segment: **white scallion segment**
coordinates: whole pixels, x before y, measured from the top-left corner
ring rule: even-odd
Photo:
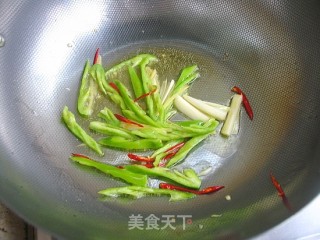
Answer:
[[[172,79],[164,94],[162,99],[162,103],[164,103],[172,91],[174,87],[175,83],[174,79],[173,81]]]
[[[208,168],[202,170],[198,175],[199,176],[204,176],[208,174],[212,169],[212,167],[208,167]]]
[[[220,121],[224,121],[225,120],[227,115],[227,111],[211,106],[205,103],[201,100],[191,97],[185,94],[183,97],[188,102],[199,110],[208,115]]]
[[[221,134],[228,137],[230,136],[233,130],[235,122],[236,122],[240,109],[242,101],[242,95],[236,94],[235,94],[232,99],[229,112],[228,113],[225,121],[223,125],[221,130]]]
[[[178,110],[185,115],[191,119],[194,120],[208,121],[210,118],[206,115],[190,104],[180,96],[176,96],[174,100],[174,104],[177,110]]]
[[[224,105],[211,102],[206,101],[202,101],[205,103],[210,106],[221,109],[222,110],[224,110],[228,112],[230,108],[230,107]]]
[[[167,79],[163,81],[160,87],[160,93],[159,91],[160,97],[162,100],[165,93],[167,86]]]
[[[240,125],[240,111],[239,111],[236,118],[233,129],[231,133],[233,135],[235,135],[239,133]]]

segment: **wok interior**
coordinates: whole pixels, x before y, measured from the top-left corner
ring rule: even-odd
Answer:
[[[1,102],[2,112],[0,116],[1,198],[15,211],[30,222],[64,238],[99,239],[107,236],[111,239],[138,239],[143,234],[147,239],[174,237],[186,239],[223,239],[228,238],[241,239],[255,236],[279,224],[311,201],[319,193],[319,114],[320,110],[319,57],[316,52],[319,47],[320,32],[317,28],[319,5],[297,1],[253,2],[234,1],[230,4],[222,1],[131,1],[79,2],[68,2],[57,1],[30,3],[32,2],[6,1],[0,11],[0,23],[0,32],[6,37],[6,46],[0,50]],[[172,77],[185,64],[199,64],[201,77],[192,87],[191,94],[202,99],[226,104],[231,95],[229,89],[234,85],[242,86],[250,99],[255,113],[254,121],[250,122],[243,110],[241,117],[241,127],[239,135],[226,140],[218,135],[207,140],[191,154],[180,167],[192,166],[201,169],[203,162],[213,166],[214,171],[204,178],[203,186],[221,184],[227,186],[224,190],[216,194],[177,203],[169,203],[167,198],[148,198],[135,201],[117,200],[102,202],[98,200],[97,191],[108,187],[124,185],[97,172],[72,164],[68,159],[71,152],[78,151],[89,154],[65,128],[59,118],[63,106],[68,105],[74,112],[79,82],[85,60],[91,58],[97,46],[103,51],[103,61],[109,66],[129,56],[148,51],[158,53],[162,51],[174,58],[176,53],[186,57],[181,61],[172,61],[172,68],[167,71]],[[177,230],[150,231],[128,230],[128,219],[131,214],[148,216],[152,213],[159,217],[163,215],[192,215],[192,223],[182,230],[180,221]],[[269,174],[271,170],[276,175],[286,192],[295,212],[290,212],[285,208],[270,181]],[[106,150],[106,155],[101,161],[122,161],[126,155],[115,150]],[[231,196],[231,202],[225,199],[226,194]],[[222,215],[217,218],[211,215]]]

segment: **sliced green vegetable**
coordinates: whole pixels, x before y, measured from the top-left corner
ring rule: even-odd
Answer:
[[[175,122],[175,124],[176,124],[183,127],[202,127],[204,123],[204,121],[198,120],[189,120],[185,121]]]
[[[170,167],[174,165],[183,160],[192,149],[198,144],[206,138],[207,138],[209,134],[206,134],[195,137],[194,137],[187,141],[183,147],[178,151],[176,155],[167,162],[166,167]]]
[[[142,83],[135,70],[130,64],[128,67],[129,74],[131,81],[131,82],[136,99],[137,98],[144,94]]]
[[[142,61],[140,65],[141,74],[142,82],[142,86],[145,94],[151,91],[151,87],[153,86],[152,82],[147,73],[146,67],[149,62],[149,59],[146,59]],[[154,103],[152,97],[148,95],[148,96],[145,97],[147,108],[148,115],[154,120],[156,120],[154,105]]]
[[[137,117],[138,117],[140,121],[139,122],[148,124],[153,126],[157,126],[161,125],[157,123],[147,115],[145,111],[135,102],[133,100],[130,96],[128,89],[119,81],[115,81],[116,84],[119,89],[120,93],[121,96],[128,109],[135,113]]]
[[[89,71],[90,74],[93,79],[95,80],[99,87],[101,91],[102,91],[105,95],[108,89],[109,91],[109,88],[105,89],[105,84],[106,80],[105,77],[105,73],[104,69],[101,64],[94,64]]]
[[[134,198],[139,198],[144,197],[150,195],[170,195],[170,200],[168,201],[177,201],[186,200],[195,197],[195,194],[191,193],[173,190],[163,189],[152,188],[148,187],[129,186],[127,187],[109,188],[98,192],[101,194],[108,197],[113,197],[130,196]]]
[[[156,150],[151,156],[153,158],[160,154],[160,153],[164,153],[166,151],[170,148],[183,141],[183,139],[176,139],[178,140],[173,140],[166,143],[163,147]]]
[[[97,95],[98,91],[98,87],[96,83],[89,73],[91,67],[89,61],[87,61],[83,72],[80,88],[78,98],[77,107],[80,114],[84,116],[90,116],[93,112],[93,107],[96,95]]]
[[[126,110],[127,108],[127,107],[122,98],[119,94],[119,93],[115,91],[116,92],[108,92],[107,94],[113,102],[117,104],[121,109],[122,110]]]
[[[109,124],[97,121],[90,122],[89,127],[89,128],[97,132],[112,136],[118,136],[129,139],[135,139],[136,137],[132,134],[131,134],[129,130],[127,130],[124,128],[119,127]]]
[[[100,147],[100,145],[88,134],[85,131],[76,121],[74,114],[70,111],[69,111],[67,106],[65,106],[62,113],[62,118],[68,128],[72,133],[89,147],[100,155],[103,156],[104,154]]]
[[[144,174],[148,175],[149,176],[161,177],[169,179],[179,184],[190,188],[199,189],[201,184],[201,181],[193,169],[187,169],[183,170],[183,174],[179,172],[177,175],[177,170],[173,171],[167,168],[161,167],[148,168],[144,166],[140,165],[128,165],[124,168],[135,173]]]
[[[121,122],[117,119],[113,113],[109,108],[105,107],[104,109],[100,111],[98,115],[99,117],[104,119],[106,122],[115,126],[120,126],[120,124]]]
[[[181,127],[180,129],[174,128],[158,128],[150,126],[146,126],[146,125],[142,128],[132,130],[131,133],[142,138],[151,139],[159,139],[163,141],[169,141],[184,138],[188,138],[213,132],[216,127],[216,122],[212,122],[212,123],[209,127],[195,128],[194,129],[186,127]]]
[[[201,76],[197,73],[198,69],[198,66],[196,65],[192,65],[194,66],[187,67],[183,69],[178,80],[177,81],[175,86],[174,91],[176,91],[183,86],[187,84],[188,84],[194,80],[198,77]]]
[[[114,166],[99,162],[96,161],[85,157],[75,156],[73,156],[69,158],[71,159],[71,160],[80,164],[83,165],[95,168],[99,170],[116,178],[120,178],[128,183],[139,186],[146,186],[147,184],[147,176],[142,174],[134,173],[125,169],[120,169]]]
[[[106,71],[105,75],[107,76],[120,70],[124,67],[131,65],[133,67],[137,66],[138,65],[144,60],[146,60],[150,62],[153,61],[157,61],[157,58],[154,56],[150,54],[141,54],[122,62],[117,65],[116,65],[110,69]]]
[[[130,150],[140,150],[157,149],[163,146],[163,142],[161,140],[157,139],[140,139],[138,140],[128,139],[121,137],[117,136],[113,136],[113,137],[104,138],[99,141],[100,144],[104,146],[115,148]]]

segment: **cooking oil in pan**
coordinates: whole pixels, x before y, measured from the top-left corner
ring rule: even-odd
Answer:
[[[104,57],[104,64],[109,68],[117,64],[138,54],[147,53],[155,55],[158,59],[158,62],[152,64],[152,68],[156,69],[158,73],[160,82],[166,80],[177,80],[181,71],[185,67],[196,64],[199,68],[200,78],[193,83],[190,92],[195,97],[205,100],[224,104],[228,104],[230,83],[236,78],[230,68],[226,66],[225,55],[224,53],[220,54],[214,52],[206,46],[183,41],[160,41],[158,42],[146,42],[125,46],[106,53]],[[127,70],[125,70],[117,76],[121,80],[128,80]]]
[[[160,83],[165,80],[177,80],[182,69],[187,66],[196,65],[199,67],[200,78],[194,82],[188,92],[193,97],[207,101],[228,105],[231,94],[230,89],[235,78],[229,67],[227,67],[225,54],[221,54],[220,58],[216,53],[211,51],[206,47],[187,42],[177,42],[173,41],[167,42],[156,42],[136,44],[119,48],[107,53],[103,57],[103,63],[107,69],[126,60],[139,54],[146,53],[155,55],[158,59],[158,61],[149,65],[158,71]],[[202,153],[193,157],[192,165],[204,166],[198,162],[205,163],[210,161],[210,166],[214,168],[219,164],[221,158],[225,158],[233,154],[236,150],[238,137],[234,136],[228,139],[222,137],[217,134],[213,136],[202,145]],[[123,70],[109,80],[117,79],[121,81],[130,88],[130,83],[127,69]],[[103,100],[106,98],[101,98],[101,101],[109,101],[104,103],[113,111],[117,111],[114,104],[109,100]],[[184,117],[178,113],[173,119],[176,120],[182,120]],[[96,103],[99,105],[102,103]]]

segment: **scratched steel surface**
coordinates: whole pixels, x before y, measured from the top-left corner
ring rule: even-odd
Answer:
[[[0,192],[1,200],[27,221],[48,231],[60,239],[140,239],[142,235],[147,239],[159,239],[173,237],[177,239],[243,239],[268,234],[288,240],[285,230],[271,231],[282,222],[298,218],[303,212],[302,208],[310,203],[319,194],[320,84],[320,55],[319,2],[285,1],[145,1],[139,0],[117,1],[30,1],[2,0],[0,4],[0,33],[1,37],[0,58]],[[79,81],[85,60],[91,58],[97,46],[102,50],[103,61],[110,65],[129,55],[157,49],[186,52],[186,62],[199,64],[201,77],[192,87],[191,94],[196,97],[225,104],[232,94],[228,91],[234,84],[243,88],[252,103],[255,115],[254,121],[250,122],[243,110],[241,116],[241,128],[239,134],[227,140],[217,135],[211,137],[194,150],[179,167],[192,166],[199,171],[202,167],[211,166],[213,170],[203,180],[203,186],[223,184],[225,189],[215,194],[177,203],[169,203],[167,198],[147,198],[134,201],[115,200],[104,202],[98,200],[97,190],[122,184],[101,174],[74,165],[68,159],[71,152],[78,151],[86,152],[80,144],[65,128],[60,119],[61,108],[66,104],[74,111]],[[269,179],[270,170],[278,178],[286,192],[295,212],[289,212],[283,205]],[[107,162],[122,162],[126,154],[113,150],[106,150],[106,156],[99,160]],[[131,221],[140,214],[143,219],[142,230],[137,229],[129,230]],[[151,216],[157,217],[160,229],[147,230],[147,219]],[[166,214],[176,219],[173,229],[165,226]],[[178,69],[182,66],[182,62],[171,65]],[[304,233],[300,230],[293,237],[297,238]],[[231,195],[231,200],[227,201],[225,195]]]

